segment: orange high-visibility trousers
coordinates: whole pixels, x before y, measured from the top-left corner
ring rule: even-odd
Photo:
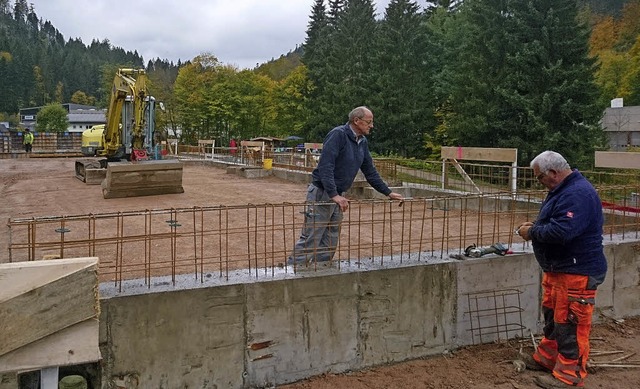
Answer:
[[[545,272],[542,279],[543,293],[542,306],[545,324],[544,329],[544,336],[533,356],[536,361],[553,372],[554,377],[568,385],[579,386],[584,386],[584,379],[587,375],[586,366],[590,350],[589,339],[597,284],[592,277],[581,275]]]

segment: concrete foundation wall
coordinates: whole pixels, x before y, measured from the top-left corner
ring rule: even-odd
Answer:
[[[306,273],[288,278],[186,290],[102,299],[101,342],[103,353],[103,388],[109,381],[136,382],[139,388],[171,388],[180,387],[223,388],[263,387],[290,382],[326,372],[341,372],[441,353],[461,346],[480,342],[472,334],[474,310],[483,309],[473,304],[484,301],[477,293],[513,290],[519,291],[507,297],[507,305],[519,307],[515,321],[522,324],[525,337],[529,330],[540,332],[540,271],[532,254],[503,257],[490,257],[459,262],[447,262],[364,271]],[[607,245],[606,251],[610,267],[606,281],[599,289],[597,309],[615,317],[640,316],[640,259],[638,242]],[[483,342],[493,341],[492,335],[484,335]],[[516,330],[510,336],[520,335]]]
[[[236,282],[216,280],[188,289],[157,292],[145,287],[129,295],[103,296],[101,300],[100,339],[103,388],[176,388],[180,387],[219,388],[270,387],[327,372],[342,372],[442,353],[466,345],[483,342],[540,332],[540,271],[532,254],[453,261],[432,259],[421,264],[362,269],[357,266],[294,274],[284,272],[273,279]],[[640,316],[640,242],[606,243],[609,273],[598,291],[596,317],[601,313],[614,317]],[[0,376],[0,389],[17,389],[15,375]],[[522,325],[521,330],[491,334],[490,327],[495,324],[505,328],[510,324]],[[477,312],[487,308],[500,314],[488,317],[496,322],[481,323]]]

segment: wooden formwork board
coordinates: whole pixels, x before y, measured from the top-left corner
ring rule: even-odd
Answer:
[[[95,319],[89,319],[62,330],[4,355],[0,356],[0,373],[36,370],[48,367],[76,365],[86,363],[97,362],[102,358],[99,349],[99,321]]]
[[[441,154],[442,159],[470,160],[477,161],[483,161],[506,162],[512,163],[517,162],[517,148],[492,148],[470,147],[442,147]]]
[[[89,320],[96,321],[99,314],[99,305],[97,287],[98,283],[97,276],[98,258],[88,258],[66,259],[0,264],[0,334],[0,358],[7,359],[17,351],[41,340],[45,346],[51,342],[43,340],[54,336],[54,343],[57,343],[55,334]],[[30,347],[34,353],[40,353],[45,350],[38,347]],[[56,356],[54,352],[51,360],[56,361]],[[45,366],[55,366],[55,362]],[[91,323],[86,326],[96,327]],[[0,366],[6,366],[1,361]],[[83,331],[88,330],[81,326]],[[94,343],[96,350],[98,345]]]
[[[628,169],[640,169],[640,153],[634,152],[611,152],[595,151],[595,167]]]

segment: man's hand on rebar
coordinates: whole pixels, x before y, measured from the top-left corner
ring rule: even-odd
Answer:
[[[338,195],[332,197],[332,201],[339,205],[340,208],[342,212],[346,211],[348,209],[349,203],[348,199],[342,196]]]
[[[400,201],[404,200],[404,197],[400,194],[395,192],[391,192],[388,196],[390,199],[395,200],[400,200]]]
[[[526,222],[522,224],[516,229],[516,233],[520,236],[526,241],[532,240],[529,234],[529,229],[533,226],[533,222]]]

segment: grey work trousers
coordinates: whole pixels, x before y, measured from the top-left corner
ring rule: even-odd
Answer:
[[[340,230],[340,225],[343,218],[343,214],[338,204],[333,202],[324,190],[310,183],[307,192],[305,211],[304,223],[300,237],[294,247],[293,252],[288,261],[290,263],[296,262],[299,263],[322,262],[331,260],[335,254],[339,240]]]

